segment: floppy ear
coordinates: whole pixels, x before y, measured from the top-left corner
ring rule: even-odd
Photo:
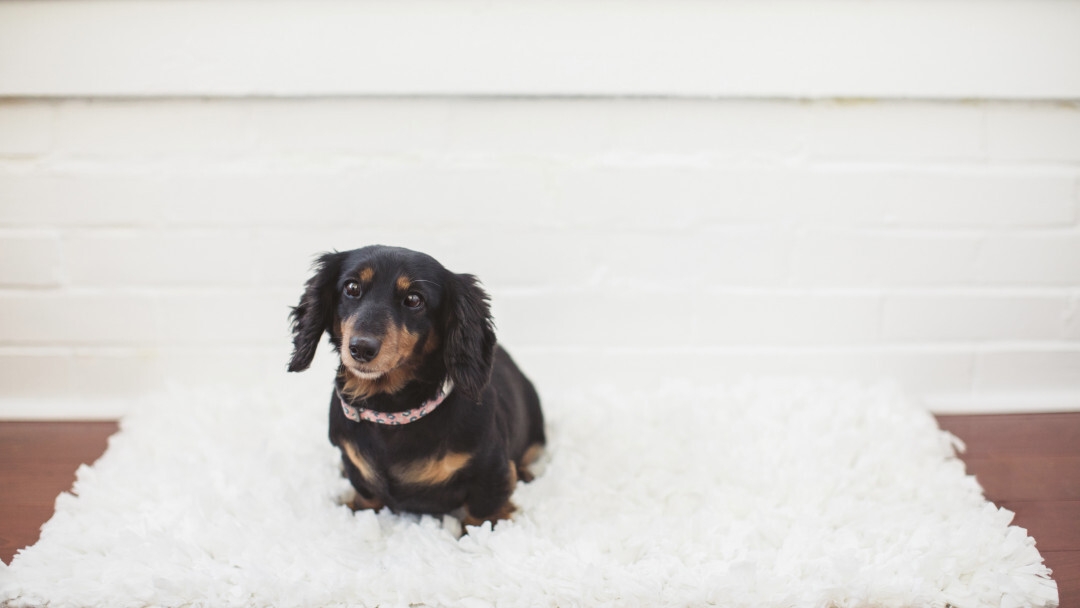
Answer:
[[[489,381],[493,363],[493,353],[496,340],[492,319],[488,303],[488,296],[478,284],[476,277],[465,274],[451,275],[449,297],[446,306],[444,360],[448,373],[456,388],[473,401],[479,402],[482,391]]]
[[[315,274],[306,282],[306,289],[297,306],[292,308],[291,314],[294,350],[287,371],[294,372],[303,371],[309,367],[317,350],[318,342],[324,331],[328,330],[333,317],[333,308],[335,303],[336,283],[345,254],[336,252],[321,254],[314,266]]]

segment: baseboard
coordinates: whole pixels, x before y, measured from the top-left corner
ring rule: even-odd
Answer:
[[[1080,412],[1080,391],[1023,391],[1021,392],[1004,392],[975,395],[927,395],[923,397],[923,403],[934,414],[996,414]]]

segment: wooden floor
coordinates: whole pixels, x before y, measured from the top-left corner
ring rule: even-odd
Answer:
[[[1013,524],[1027,529],[1058,584],[1061,607],[1080,606],[1080,413],[1052,414],[938,416],[939,425],[966,442],[966,453],[962,455],[969,474],[974,474],[984,489],[987,498],[1016,513]]]
[[[941,426],[961,438],[968,445],[964,458],[969,472],[975,475],[991,500],[1017,513],[1014,523],[1029,530],[1059,585],[1061,606],[1080,606],[1080,413],[1057,414],[938,416]],[[0,422],[0,559],[9,564],[16,550],[37,541],[39,528],[51,515],[56,494],[71,487],[79,463],[91,463],[104,452],[108,436],[118,429],[114,422]]]

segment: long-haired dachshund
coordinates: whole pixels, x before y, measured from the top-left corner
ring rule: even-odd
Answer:
[[[472,275],[452,273],[429,255],[401,248],[371,246],[350,251],[327,253],[319,257],[301,300],[291,313],[294,350],[288,371],[302,371],[309,367],[324,331],[341,358],[330,405],[330,441],[341,450],[344,469],[357,494],[352,507],[441,514],[464,508],[464,523],[471,525],[508,518],[515,508],[509,500],[518,480],[529,481],[532,477],[528,469],[546,442],[538,393],[505,351],[497,345],[486,294]]]

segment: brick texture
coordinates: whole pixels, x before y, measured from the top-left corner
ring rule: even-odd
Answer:
[[[729,381],[745,374],[818,373],[894,380],[931,401],[978,402],[1022,393],[1035,408],[1045,392],[1058,404],[1080,404],[1080,105],[1069,103],[623,99],[215,99],[24,100],[0,103],[0,416],[49,416],[28,403],[86,400],[82,416],[107,415],[100,405],[174,384],[309,384],[319,391],[333,365],[325,346],[308,375],[285,374],[290,346],[287,318],[317,253],[378,242],[428,251],[455,271],[476,273],[492,293],[500,338],[546,392],[578,383],[659,381],[671,377]]]

